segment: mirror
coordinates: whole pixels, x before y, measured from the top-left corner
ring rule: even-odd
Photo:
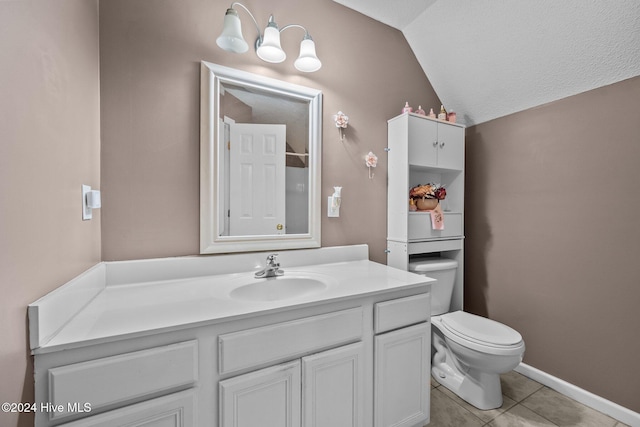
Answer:
[[[201,69],[200,254],[215,253],[308,248],[320,246],[320,200],[321,164],[322,93],[318,90],[202,61]]]

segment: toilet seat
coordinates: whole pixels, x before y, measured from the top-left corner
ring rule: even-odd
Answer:
[[[462,311],[456,311],[433,317],[433,322],[445,336],[458,344],[475,350],[483,353],[499,355],[515,355],[523,351],[524,343],[520,334],[513,329],[501,323],[486,318]]]

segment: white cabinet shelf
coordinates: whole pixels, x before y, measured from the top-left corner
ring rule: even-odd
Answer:
[[[407,270],[410,257],[431,254],[454,259],[459,263],[452,303],[452,309],[461,309],[463,304],[463,270],[465,147],[464,126],[432,119],[407,112],[388,121],[388,187],[387,220],[387,265]],[[429,212],[413,212],[409,210],[409,190],[414,186],[427,183],[435,183],[443,185],[447,191],[447,197],[441,203],[444,208],[444,230],[434,230],[431,225]]]
[[[455,237],[462,238],[463,234],[463,216],[461,212],[444,212],[445,230],[433,230],[431,222],[431,217],[429,212],[409,212],[407,222],[408,242],[417,242],[429,239],[436,239],[451,238]]]

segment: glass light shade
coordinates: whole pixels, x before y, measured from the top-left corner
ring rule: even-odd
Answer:
[[[286,53],[282,50],[280,42],[280,34],[279,29],[275,26],[269,25],[265,30],[262,43],[260,45],[257,49],[257,53],[258,57],[267,62],[274,63],[278,63],[283,62],[286,58]]]
[[[227,9],[224,20],[224,26],[221,34],[216,41],[217,45],[226,51],[237,53],[245,53],[248,49],[248,44],[244,39],[242,34],[241,23],[236,11],[233,9]]]
[[[295,68],[303,72],[314,72],[320,69],[322,65],[316,54],[315,45],[314,41],[310,38],[305,37],[300,46],[300,52],[299,56],[294,63]]]

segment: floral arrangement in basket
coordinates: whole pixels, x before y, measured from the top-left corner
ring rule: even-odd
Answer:
[[[423,210],[430,210],[435,208],[439,200],[444,200],[446,197],[446,190],[443,185],[432,183],[413,186],[409,192],[409,196],[415,203],[418,209]]]

